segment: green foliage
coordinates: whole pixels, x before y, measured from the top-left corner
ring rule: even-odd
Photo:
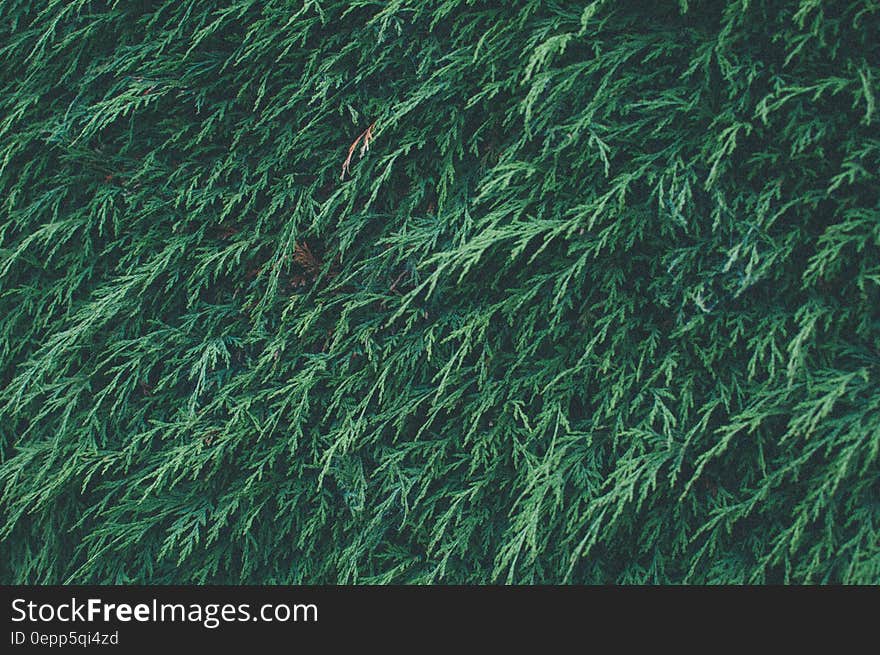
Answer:
[[[0,10],[0,412],[0,577],[4,582],[287,583],[880,582],[880,88],[880,6],[872,0],[595,1],[267,1],[2,0]]]

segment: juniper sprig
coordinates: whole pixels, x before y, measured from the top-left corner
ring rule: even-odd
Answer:
[[[3,0],[0,8],[0,413],[0,581],[35,583],[652,583],[880,583],[880,114],[880,6],[872,0],[736,0],[712,2],[394,0],[385,2]]]

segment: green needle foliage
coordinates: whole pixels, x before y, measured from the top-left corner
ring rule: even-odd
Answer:
[[[602,1],[294,0],[1,0],[0,13],[0,578],[4,582],[59,583],[880,583],[880,6],[875,0]]]

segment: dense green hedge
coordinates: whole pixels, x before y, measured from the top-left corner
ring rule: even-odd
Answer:
[[[880,5],[872,0],[586,2],[147,0],[1,0],[0,5],[0,479],[0,580],[7,582],[485,583],[490,582],[880,582]]]

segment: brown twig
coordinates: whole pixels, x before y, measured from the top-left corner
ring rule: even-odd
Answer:
[[[345,174],[350,171],[350,166],[353,155],[359,143],[361,144],[359,156],[362,158],[367,151],[373,138],[373,129],[375,125],[375,120],[367,129],[358,136],[350,146],[345,160],[342,166],[340,180],[344,180]]]

